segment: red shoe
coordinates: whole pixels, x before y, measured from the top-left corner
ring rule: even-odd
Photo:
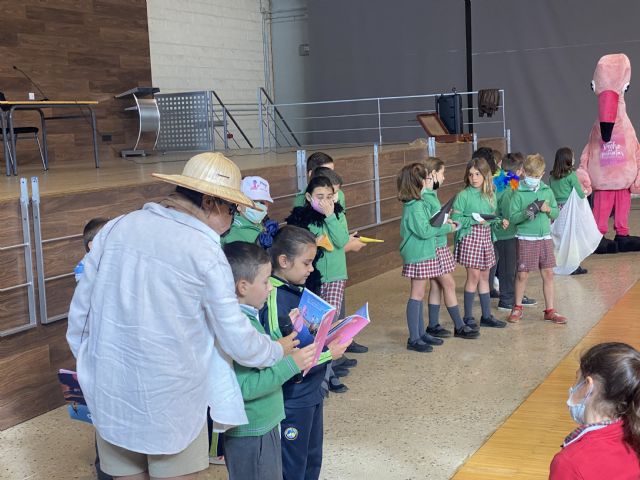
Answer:
[[[552,323],[559,324],[566,324],[567,322],[567,318],[561,315],[554,309],[547,309],[545,310],[544,311],[544,320],[554,322]]]
[[[510,323],[517,323],[522,319],[523,315],[523,306],[521,305],[514,305],[514,306],[507,320]]]

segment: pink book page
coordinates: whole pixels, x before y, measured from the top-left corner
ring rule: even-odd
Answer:
[[[339,337],[341,338],[341,344],[345,343],[349,341],[370,323],[368,311],[368,303],[362,307],[353,315],[347,317],[333,328],[328,333],[325,345],[327,345],[335,340]]]
[[[317,365],[320,356],[322,352],[322,349],[326,342],[327,335],[331,327],[332,321],[336,314],[336,310],[335,309],[326,313],[321,322],[316,334],[315,339],[316,351],[313,360],[311,364],[303,373],[303,378],[308,373],[310,369]]]

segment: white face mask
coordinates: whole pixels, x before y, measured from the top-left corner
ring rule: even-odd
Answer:
[[[585,382],[584,380],[574,386],[569,388],[569,396],[566,403],[569,408],[570,414],[572,418],[577,424],[582,425],[586,424],[585,413],[585,405],[586,401],[592,393],[592,386],[590,386],[588,391],[582,401],[574,405],[571,400],[573,395]]]
[[[263,221],[267,214],[267,210],[266,206],[262,205],[263,204],[256,203],[256,209],[247,207],[243,214],[249,221],[255,224],[259,224]]]

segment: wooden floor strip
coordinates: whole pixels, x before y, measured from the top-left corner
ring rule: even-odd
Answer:
[[[580,355],[594,344],[612,341],[621,341],[640,349],[640,283],[636,283],[623,297],[559,364],[551,373],[487,441],[457,472],[451,479],[455,480],[548,479],[549,465],[555,453],[559,451],[563,438],[576,427],[570,417],[566,403],[569,387],[574,383]],[[587,310],[590,305],[583,305]],[[530,360],[535,363],[535,357]]]

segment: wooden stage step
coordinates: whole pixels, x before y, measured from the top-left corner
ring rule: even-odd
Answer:
[[[543,479],[548,478],[550,462],[565,438],[576,426],[570,417],[566,403],[569,388],[575,381],[580,355],[594,344],[612,341],[621,341],[640,349],[640,283],[636,283],[622,298],[558,365],[551,373],[487,441],[457,472],[451,479],[457,480]]]

